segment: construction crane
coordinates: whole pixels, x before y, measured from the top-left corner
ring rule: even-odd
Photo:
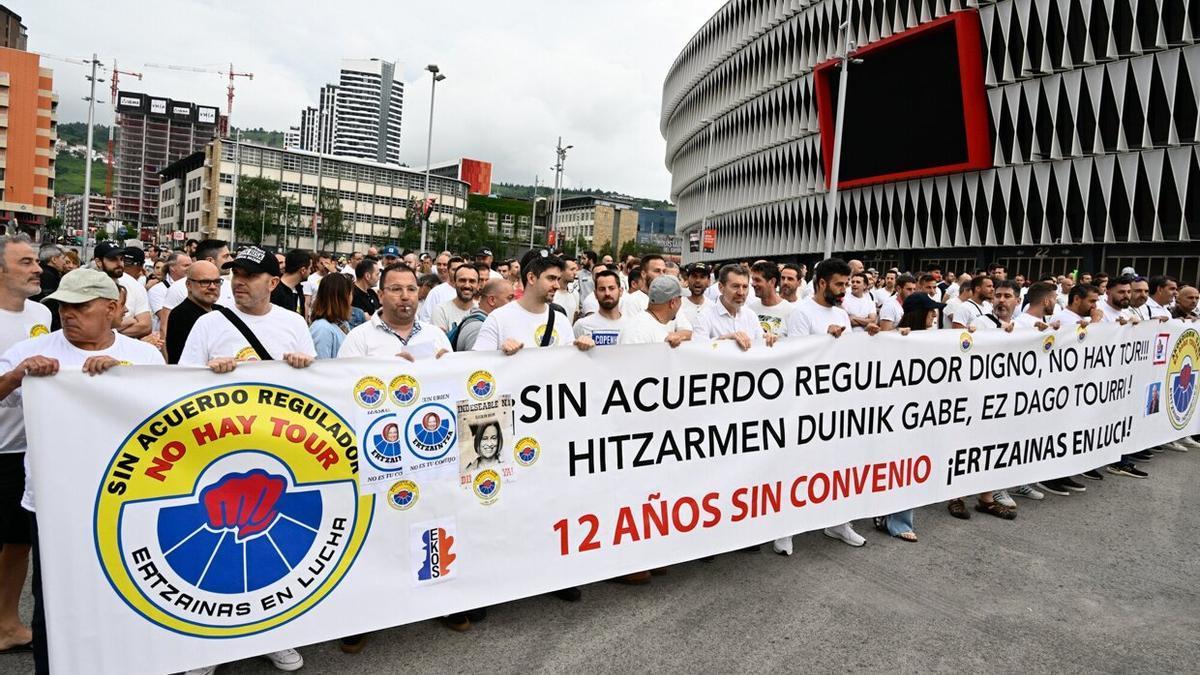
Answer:
[[[113,126],[109,130],[107,148],[107,165],[105,194],[111,201],[112,195],[114,156],[114,140],[116,127],[115,120]],[[114,60],[111,79],[111,90],[113,110],[116,111],[119,86],[119,77],[123,74],[136,77],[140,82],[143,78],[143,74],[138,72],[120,70],[116,60]]]
[[[197,67],[165,64],[160,64],[146,63],[146,67],[175,70],[179,71],[203,73],[216,74],[227,77],[229,81],[227,88],[227,116],[231,118],[235,89],[233,80],[237,77],[244,77],[250,80],[254,78],[253,73],[248,73],[236,72],[231,62],[227,70],[223,71]]]

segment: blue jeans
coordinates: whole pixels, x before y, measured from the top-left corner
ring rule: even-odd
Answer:
[[[884,517],[884,522],[890,535],[897,536],[904,533],[913,531],[913,522],[914,510],[910,509],[893,514]]]

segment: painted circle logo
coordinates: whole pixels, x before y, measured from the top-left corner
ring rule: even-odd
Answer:
[[[385,402],[384,384],[382,380],[373,376],[367,376],[362,378],[355,384],[354,391],[354,400],[362,407],[369,409],[377,408]]]
[[[491,469],[482,470],[474,479],[473,484],[473,490],[478,499],[485,505],[489,505],[495,502],[498,498],[501,486],[501,479],[499,474],[495,471]]]
[[[238,351],[234,359],[238,362],[260,361],[258,354],[253,347],[247,346]]]
[[[541,344],[545,334],[547,325],[543,324],[537,328],[534,333],[533,343],[536,345]],[[557,329],[552,331],[550,345],[556,345],[559,341],[559,334]]]
[[[533,465],[537,461],[540,456],[540,446],[536,439],[529,437],[519,439],[514,446],[514,456],[515,460],[519,465],[527,467]]]
[[[960,334],[959,340],[959,344],[961,351],[966,352],[970,350],[973,344],[973,336],[968,332],[965,331]]]
[[[419,459],[429,461],[438,460],[447,455],[455,438],[455,417],[449,408],[439,403],[427,403],[412,411],[406,424],[407,433],[406,437],[408,449]]]
[[[1050,335],[1045,337],[1042,344],[1042,350],[1047,353],[1051,351],[1053,347],[1055,342],[1055,337],[1052,335]]]
[[[420,389],[418,381],[414,378],[408,375],[399,375],[391,380],[388,387],[389,396],[391,397],[392,402],[401,407],[406,407],[411,405],[416,402],[420,395]]]
[[[491,397],[495,390],[495,380],[491,373],[485,370],[474,371],[469,377],[467,384],[469,395],[477,400],[485,400]]]
[[[48,335],[50,331],[48,327],[42,324],[35,324],[30,328],[29,337],[32,338]]]
[[[374,418],[368,427],[363,439],[364,454],[369,463],[379,471],[397,471],[402,468],[403,450],[399,418],[393,413],[387,413]]]
[[[413,507],[417,502],[419,498],[419,489],[416,483],[410,480],[400,480],[390,487],[388,493],[388,505],[397,510],[404,511]]]
[[[1077,340],[1081,342],[1085,341],[1087,336],[1087,326],[1082,323],[1077,324],[1076,330]]]
[[[165,406],[134,429],[115,452],[97,492],[93,529],[98,560],[114,591],[135,611],[158,626],[186,635],[207,638],[242,637],[275,628],[307,612],[324,599],[351,569],[370,528],[374,497],[358,494],[356,440],[348,423],[320,401],[297,391],[278,386],[242,383],[201,390]]]
[[[1197,375],[1196,368],[1200,366],[1200,333],[1190,328],[1181,333],[1167,363],[1166,385],[1169,403],[1167,407],[1168,416],[1174,429],[1181,430],[1188,427],[1195,411],[1197,399]]]

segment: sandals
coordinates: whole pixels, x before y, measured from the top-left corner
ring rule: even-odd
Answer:
[[[1002,519],[1009,520],[1015,519],[1016,515],[1015,510],[1005,506],[995,501],[987,503],[979,502],[975,506],[975,510],[984,513],[995,516]]]
[[[970,519],[970,512],[966,509],[965,502],[961,499],[953,499],[946,503],[950,514],[954,517],[965,520]]]
[[[909,531],[896,534],[895,537],[904,541],[912,543],[916,543],[918,541],[917,536],[915,533],[916,532]]]

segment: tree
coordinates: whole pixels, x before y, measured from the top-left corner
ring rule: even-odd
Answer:
[[[241,176],[238,182],[237,207],[237,216],[234,235],[238,241],[251,241],[261,246],[266,236],[277,236],[283,230],[281,221],[284,201],[280,194],[280,186],[278,182],[267,178]]]
[[[639,243],[634,238],[623,243],[620,248],[620,258],[623,259],[630,255],[639,257],[652,253],[660,255],[663,251],[662,247],[651,243]]]
[[[321,221],[318,228],[318,234],[325,243],[325,247],[330,251],[335,250],[338,242],[345,238],[350,229],[344,219],[340,198],[336,193],[322,192],[320,211]],[[314,242],[318,250],[323,250],[318,241]]]
[[[44,226],[44,240],[51,241],[56,239],[63,235],[64,225],[63,219],[58,217],[49,217]]]

